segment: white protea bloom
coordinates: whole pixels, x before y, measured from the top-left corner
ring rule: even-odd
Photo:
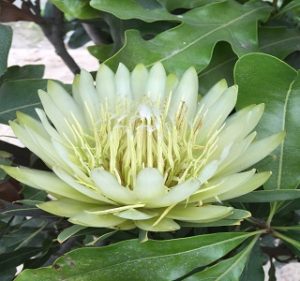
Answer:
[[[62,86],[49,80],[47,92],[40,91],[39,94],[44,110],[37,109],[40,122],[22,113],[17,113],[17,120],[10,123],[14,133],[29,149],[43,160],[53,172],[42,171],[21,167],[1,166],[9,175],[30,186],[46,191],[55,199],[38,205],[41,209],[59,216],[68,217],[70,222],[84,226],[129,229],[137,227],[147,231],[167,231],[179,229],[181,222],[208,223],[232,216],[234,209],[223,204],[226,200],[246,194],[261,186],[270,177],[270,172],[256,173],[255,169],[246,170],[274,150],[283,139],[283,132],[257,141],[256,134],[253,130],[263,114],[264,105],[251,105],[229,116],[236,103],[238,86],[228,87],[224,79],[218,83],[201,99],[198,95],[198,82],[195,68],[189,68],[179,80],[173,73],[167,76],[161,63],[157,63],[149,71],[142,65],[137,65],[131,73],[122,63],[115,73],[105,65],[101,65],[94,84],[92,76],[84,70],[75,79],[73,85],[73,96],[69,95]]]

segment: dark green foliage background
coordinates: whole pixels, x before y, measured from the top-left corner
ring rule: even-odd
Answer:
[[[113,231],[105,229],[93,229],[70,225],[66,220],[52,216],[36,208],[36,203],[47,200],[46,194],[16,182],[0,173],[1,187],[14,192],[12,201],[0,196],[0,281],[10,281],[15,278],[16,267],[23,264],[23,271],[17,276],[16,281],[65,280],[79,281],[104,280],[181,280],[264,281],[265,275],[262,268],[269,260],[271,267],[266,278],[273,281],[277,264],[300,259],[300,153],[300,80],[299,76],[300,60],[300,0],[275,1],[196,0],[50,0],[40,16],[51,21],[57,8],[64,13],[62,37],[68,32],[72,33],[67,42],[71,48],[77,48],[90,41],[96,43],[88,48],[91,54],[115,70],[120,61],[131,69],[139,62],[149,67],[160,60],[168,71],[180,74],[190,65],[194,65],[199,75],[200,93],[204,94],[217,81],[225,77],[230,84],[236,83],[239,87],[237,109],[250,104],[265,103],[265,113],[257,130],[259,136],[265,136],[282,130],[286,131],[286,139],[280,147],[257,166],[258,170],[271,170],[273,174],[270,181],[258,190],[226,203],[251,212],[253,216],[240,225],[205,227],[187,226],[174,233],[149,234],[150,241],[141,243],[145,236],[137,231]],[[45,88],[47,81],[43,79],[44,65],[11,66],[7,68],[7,61],[12,35],[11,27],[0,24],[0,122],[6,124],[13,119],[18,110],[34,115],[34,108],[41,106],[36,91]],[[27,150],[0,141],[0,162],[46,169],[42,162]],[[37,1],[29,0],[24,2],[34,5]]]

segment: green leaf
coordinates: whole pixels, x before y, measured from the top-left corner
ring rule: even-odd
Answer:
[[[296,189],[286,189],[284,190],[264,190],[254,191],[245,195],[229,200],[232,202],[253,202],[260,203],[269,202],[280,201],[291,200],[295,199],[300,198],[300,190]]]
[[[86,227],[78,225],[73,225],[65,229],[58,235],[57,239],[59,243],[63,243],[64,242],[75,234],[79,232],[81,230],[86,228]]]
[[[6,72],[1,78],[0,82],[2,83],[7,81],[18,80],[31,79],[42,78],[44,74],[45,66],[43,65],[31,65],[19,66],[15,65],[10,67],[9,67]]]
[[[266,256],[262,251],[260,245],[260,241],[257,241],[252,250],[247,263],[240,279],[240,281],[247,281],[252,280],[259,281],[263,281],[265,280],[265,276],[263,266],[266,261]]]
[[[29,248],[24,248],[8,253],[0,254],[0,268],[9,268],[21,265],[23,262],[40,252],[40,250],[41,249],[37,248],[27,247]]]
[[[300,225],[293,225],[291,226],[273,226],[273,229],[283,231],[290,231],[288,230],[296,231],[300,231]]]
[[[241,5],[233,1],[228,1],[224,2],[219,2],[194,9],[182,15],[182,24],[159,34],[151,40],[145,41],[137,31],[131,30],[127,31],[124,45],[116,54],[106,61],[109,66],[116,69],[120,61],[132,69],[137,63],[143,63],[148,67],[159,61],[162,62],[169,72],[180,73],[192,65],[194,65],[198,72],[204,69],[209,63],[215,44],[220,41],[226,41],[230,43],[235,53],[240,56],[251,51],[257,50],[257,21],[266,19],[270,12],[270,7],[260,2],[251,2]]]
[[[91,1],[87,0],[50,0],[56,7],[68,15],[68,16],[80,19],[91,19],[96,18],[100,16],[99,11],[96,10],[91,7],[89,3]]]
[[[51,215],[34,206],[22,206],[17,204],[13,204],[7,203],[6,205],[2,206],[2,203],[1,206],[0,204],[1,216],[24,216],[38,217],[44,215],[44,216],[48,216],[50,217]]]
[[[170,11],[182,8],[187,9],[195,8],[196,7],[203,6],[209,4],[213,3],[212,2],[211,0],[156,0],[164,6]],[[223,2],[226,0],[216,0],[213,2]]]
[[[12,40],[12,31],[11,27],[4,25],[0,24],[0,40],[1,44],[0,53],[0,77],[6,71],[7,67],[7,61],[8,55]]]
[[[294,16],[299,16],[300,14],[300,4],[299,0],[293,0],[282,8],[274,17],[275,18],[279,18],[285,16],[287,14],[292,14]]]
[[[299,109],[300,105],[300,77],[297,71],[278,59],[266,54],[255,53],[246,55],[240,58],[235,67],[235,80],[239,87],[239,93],[237,107],[241,108],[247,105],[252,104],[265,103],[265,112],[257,128],[259,137],[266,136],[283,130],[287,133],[285,140],[276,151],[262,161],[258,167],[259,170],[271,170],[273,174],[269,181],[263,185],[265,189],[295,189],[300,182],[300,174],[299,170],[300,164],[300,113]]]
[[[244,249],[240,252],[231,258],[222,261],[212,266],[185,279],[185,281],[202,281],[206,280],[223,281],[239,281],[241,275],[248,260],[249,255],[252,249],[256,242],[258,237],[254,238],[250,244]]]
[[[29,80],[24,80],[8,81],[3,83],[0,87],[0,101],[1,99],[0,108],[0,123],[8,123],[9,120],[14,120],[16,111],[21,111],[30,115],[35,116],[35,108],[41,105],[39,98],[37,94],[38,89],[46,89],[47,80],[37,79],[27,79]]]
[[[233,71],[234,65],[237,59],[237,57],[228,43],[224,42],[218,42],[214,49],[213,55],[209,64],[203,71],[199,73],[198,78],[199,76],[199,90],[201,94],[205,94],[213,85],[222,79],[225,78],[228,84],[231,85],[233,84]]]
[[[13,155],[5,151],[1,151],[0,149],[0,164],[3,165],[10,165],[12,161],[12,157]],[[0,172],[0,180],[3,180],[5,178],[6,174],[4,171],[4,170],[1,169]]]
[[[287,243],[294,247],[297,251],[300,251],[300,245],[299,234],[297,234],[297,238],[295,239],[294,237],[292,238],[279,232],[275,231],[274,232],[274,236],[281,239],[282,240]]]
[[[14,277],[16,273],[16,268],[14,267],[10,268],[6,268],[0,269],[1,281],[9,281],[13,280]]]
[[[74,31],[70,37],[68,41],[68,47],[72,48],[70,49],[75,49],[80,47],[87,43],[87,42],[91,41],[91,39],[82,26],[78,26],[80,27],[76,27]]]
[[[45,268],[34,270],[27,270],[20,274],[16,281],[38,281],[42,280],[47,281],[53,281],[65,279],[85,281],[109,281],[120,280],[125,281],[142,280],[146,281],[154,280],[158,281],[167,280],[173,280],[182,276],[188,273],[195,268],[207,265],[223,256],[236,247],[246,239],[258,233],[229,233],[224,233],[210,234],[181,239],[160,241],[149,241],[141,244],[138,240],[130,240],[99,248],[83,248],[75,250],[58,259],[51,268]]]
[[[290,54],[295,51],[300,50],[300,30],[295,28],[277,27],[264,27],[259,29],[259,36],[260,50],[275,56],[281,59],[286,58]]]
[[[96,9],[113,14],[116,17],[124,20],[131,19],[138,19],[142,20],[146,22],[150,22],[168,20],[180,21],[180,17],[170,14],[165,7],[161,6],[159,3],[154,0],[141,1],[123,0],[122,1],[116,0],[91,0],[90,5]]]

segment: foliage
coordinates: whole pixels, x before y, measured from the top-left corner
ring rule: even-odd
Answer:
[[[141,62],[149,66],[160,60],[168,70],[180,73],[192,64],[196,67],[199,79],[200,92],[204,93],[215,83],[225,77],[230,84],[237,83],[239,87],[238,109],[250,104],[265,103],[265,112],[257,131],[263,137],[283,129],[286,133],[285,141],[274,153],[259,163],[259,170],[272,170],[273,176],[262,188],[228,202],[234,207],[251,212],[252,216],[240,225],[235,225],[241,214],[234,214],[219,226],[210,227],[208,223],[201,228],[189,223],[179,231],[168,233],[139,233],[135,230],[125,231],[85,228],[71,225],[65,219],[52,216],[38,209],[35,204],[48,200],[45,193],[23,185],[0,173],[0,281],[13,281],[18,266],[23,264],[23,270],[15,280],[22,281],[71,279],[76,280],[239,280],[264,280],[263,265],[270,260],[271,268],[266,276],[267,280],[274,280],[276,262],[286,262],[300,259],[300,193],[299,189],[300,171],[300,86],[299,74],[300,62],[300,0],[271,1],[205,0],[184,1],[180,0],[122,0],[76,0],[72,1],[48,0],[46,7],[41,7],[39,1],[23,0],[19,8],[11,0],[0,1],[0,21],[7,22],[22,20],[32,21],[39,25],[65,63],[75,74],[80,69],[63,44],[64,37],[69,46],[75,48],[91,41],[95,45],[88,47],[89,53],[113,68],[123,61],[129,68]],[[45,88],[47,81],[43,78],[44,66],[6,66],[13,31],[6,25],[0,24],[0,122],[6,124],[15,118],[16,111],[22,111],[35,116],[34,108],[40,106],[36,90]],[[26,149],[0,141],[0,163],[26,166],[41,169],[48,169],[38,158]]]

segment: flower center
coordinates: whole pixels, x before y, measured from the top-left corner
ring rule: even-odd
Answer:
[[[159,105],[155,105],[149,100],[145,100],[136,104],[130,104],[126,99],[118,102],[113,111],[109,110],[108,106],[102,106],[99,112],[101,121],[97,123],[93,122],[92,135],[84,135],[78,125],[72,129],[77,137],[77,144],[68,140],[75,159],[71,160],[80,163],[88,177],[92,169],[100,167],[111,172],[118,180],[120,184],[131,189],[134,187],[137,175],[141,170],[147,167],[157,168],[164,177],[166,186],[171,187],[190,178],[196,178],[205,164],[216,148],[217,132],[201,145],[199,135],[202,124],[203,110],[200,109],[193,120],[186,120],[186,103],[181,103],[174,118],[168,117],[169,107],[169,99]],[[89,185],[80,178],[76,179],[82,184]]]

